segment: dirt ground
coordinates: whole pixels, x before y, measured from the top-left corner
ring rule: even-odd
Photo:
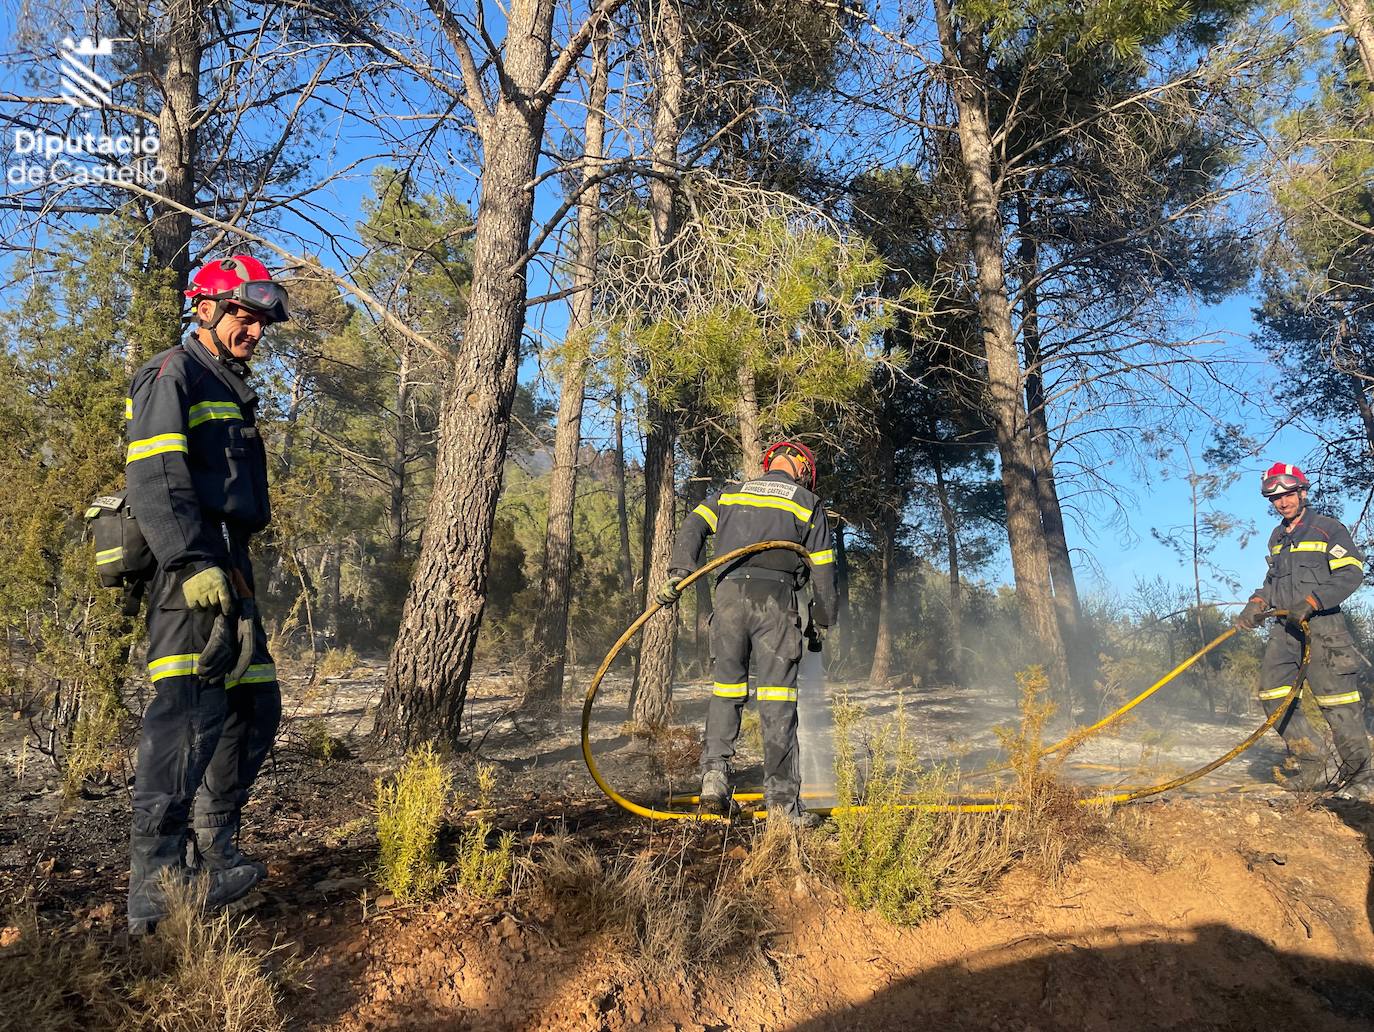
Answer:
[[[799,875],[774,891],[760,962],[646,978],[605,940],[580,933],[520,897],[481,903],[453,895],[414,909],[380,898],[372,878],[374,779],[397,764],[368,734],[382,666],[371,663],[308,689],[287,663],[285,727],[247,815],[243,849],[268,861],[271,879],[242,905],[259,944],[281,939],[304,964],[308,985],[288,999],[292,1028],[338,1032],[423,1029],[890,1029],[1007,1030],[1305,1029],[1366,1030],[1374,1026],[1374,809],[1285,793],[1271,783],[1281,753],[1274,738],[1187,791],[1118,811],[1108,838],[1090,848],[1055,885],[1015,871],[978,912],[948,912],[908,930],[850,908],[818,877]],[[705,871],[736,861],[750,848],[746,830],[688,832],[631,818],[606,802],[584,771],[572,706],[561,728],[528,724],[515,714],[514,678],[497,670],[473,682],[468,751],[453,757],[459,800],[452,821],[476,803],[475,762],[495,763],[500,771],[491,804],[497,826],[517,832],[521,853],[534,856],[560,827],[607,855],[676,849]],[[20,721],[10,721],[0,738],[0,913],[20,899],[49,926],[118,943],[127,873],[128,788],[121,776],[65,802],[41,756],[19,760]],[[1209,723],[1153,705],[1145,719],[1088,743],[1064,769],[1075,780],[1106,785],[1151,783],[1215,757],[1253,728],[1249,719]],[[682,693],[678,733],[653,744],[623,733],[626,685],[612,678],[599,705],[592,735],[607,778],[645,802],[693,786],[694,738],[706,702],[700,689]],[[994,726],[1015,720],[1009,692],[916,688],[903,697],[924,754],[970,771],[996,758]],[[892,710],[894,692],[845,685],[873,717]]]

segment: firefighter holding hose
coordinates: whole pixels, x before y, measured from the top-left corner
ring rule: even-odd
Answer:
[[[1332,517],[1312,510],[1307,503],[1309,480],[1297,466],[1277,462],[1263,475],[1261,490],[1282,520],[1268,538],[1268,574],[1237,619],[1238,626],[1253,629],[1261,623],[1270,609],[1287,610],[1287,617],[1273,628],[1263,659],[1259,697],[1269,715],[1292,691],[1304,651],[1303,621],[1307,623],[1310,654],[1306,675],[1331,731],[1340,761],[1336,780],[1349,798],[1374,799],[1374,771],[1362,711],[1362,700],[1356,677],[1358,656],[1341,604],[1362,584],[1365,557],[1343,523]],[[1300,765],[1300,787],[1311,791],[1328,783],[1324,748],[1300,707],[1295,704],[1277,728]]]
[[[761,478],[727,483],[725,490],[696,506],[680,526],[671,560],[670,577],[655,597],[661,605],[670,606],[680,598],[679,582],[699,566],[707,537],[714,534],[717,555],[763,541],[792,541],[806,549],[810,565],[792,550],[774,549],[753,553],[725,566],[718,575],[710,631],[714,684],[707,715],[701,764],[701,804],[707,812],[726,814],[731,807],[730,767],[748,694],[751,659],[754,667],[754,692],[759,708],[764,748],[764,796],[767,807],[797,824],[818,823],[801,809],[797,703],[798,672],[806,638],[817,649],[836,618],[838,605],[831,532],[816,489],[816,458],[805,445],[783,440],[769,447],[763,457]],[[808,627],[804,626],[799,593],[810,578],[814,602]]]

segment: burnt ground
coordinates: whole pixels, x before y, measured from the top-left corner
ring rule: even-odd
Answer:
[[[1283,752],[1272,736],[1233,764],[1184,791],[1129,808],[1129,834],[1087,852],[1057,885],[1013,874],[979,913],[952,912],[909,930],[851,910],[823,884],[801,880],[778,900],[765,950],[769,965],[668,984],[629,973],[612,948],[577,938],[514,900],[475,901],[449,895],[426,907],[399,907],[374,886],[373,780],[395,769],[397,758],[371,738],[371,710],[380,689],[382,663],[369,660],[348,674],[309,685],[284,662],[285,720],[247,815],[243,848],[269,863],[270,881],[240,906],[260,943],[283,940],[305,963],[311,986],[289,1000],[293,1027],[306,1029],[513,1028],[905,1028],[924,1021],[949,1029],[1156,1028],[1369,1028],[1374,1022],[1374,899],[1369,870],[1374,821],[1369,808],[1286,793],[1272,783]],[[19,901],[52,926],[118,943],[127,877],[128,771],[65,800],[47,760],[30,752],[19,766],[23,721],[6,720],[0,740],[0,914]],[[560,827],[607,855],[671,847],[664,826],[639,821],[610,805],[586,776],[572,704],[558,727],[524,720],[517,711],[515,678],[494,670],[472,684],[467,749],[451,757],[457,793],[452,824],[477,805],[476,762],[494,763],[499,772],[486,812],[529,853]],[[1140,717],[1087,743],[1064,766],[1065,777],[1093,785],[1150,784],[1211,759],[1250,732],[1260,716],[1215,721],[1170,711],[1161,696]],[[696,738],[706,698],[699,686],[681,691],[676,731],[653,742],[626,733],[624,678],[611,678],[595,713],[593,745],[611,784],[643,802],[693,788]],[[1016,722],[1010,691],[916,687],[901,696],[922,754],[951,768],[976,769],[999,758],[993,727]],[[710,869],[748,845],[732,833],[686,837],[689,861]],[[842,685],[872,718],[892,714],[895,691]],[[825,710],[804,707],[812,756],[823,753]]]

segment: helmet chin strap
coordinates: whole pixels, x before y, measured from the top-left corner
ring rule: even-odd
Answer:
[[[217,332],[217,327],[226,312],[225,303],[221,300],[215,300],[214,312],[210,321],[202,324],[208,331],[217,360],[241,378],[247,374],[248,368],[247,364],[234,356],[220,338]]]

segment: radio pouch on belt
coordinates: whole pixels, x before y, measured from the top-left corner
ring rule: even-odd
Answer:
[[[124,611],[129,615],[136,613],[147,582],[155,571],[156,563],[152,553],[127,502],[127,494],[122,492],[95,498],[84,512],[88,532],[94,541],[96,569],[102,586],[124,589]]]

